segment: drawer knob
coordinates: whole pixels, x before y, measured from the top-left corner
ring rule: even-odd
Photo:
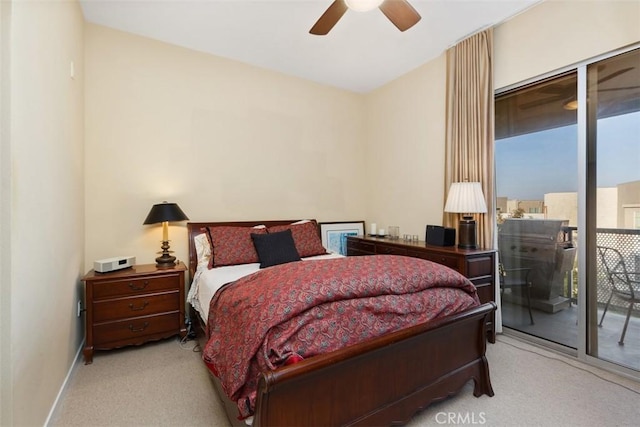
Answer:
[[[149,323],[148,322],[144,322],[143,326],[139,328],[135,328],[131,323],[129,326],[129,328],[131,332],[141,332],[145,330],[149,325]]]
[[[149,303],[148,301],[144,301],[142,305],[138,307],[136,307],[131,303],[130,302],[129,306],[132,311],[139,311],[144,310]]]
[[[149,283],[149,281],[144,281],[141,287],[132,282],[130,282],[128,286],[133,290],[144,290],[147,286]]]

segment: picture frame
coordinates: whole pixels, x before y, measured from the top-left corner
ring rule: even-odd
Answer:
[[[365,226],[364,221],[350,221],[348,222],[325,222],[319,223],[321,237],[323,246],[329,251],[347,256],[346,237],[349,236],[364,235]]]

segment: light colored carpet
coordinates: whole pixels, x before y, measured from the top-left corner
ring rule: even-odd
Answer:
[[[411,427],[437,425],[534,426],[636,426],[640,415],[640,383],[583,364],[574,360],[501,335],[495,345],[488,344],[487,355],[495,397],[474,398],[470,382],[456,396],[431,406],[409,422]],[[181,344],[176,338],[159,342],[107,352],[97,352],[92,365],[77,364],[68,387],[51,421],[50,426],[225,426],[229,425],[208,373],[198,353],[193,351],[194,341]]]

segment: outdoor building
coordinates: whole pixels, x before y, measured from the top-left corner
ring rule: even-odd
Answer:
[[[640,201],[638,198],[638,194],[640,194],[640,180],[617,185],[618,207],[617,219],[619,228],[632,229],[640,229]]]
[[[620,184],[615,187],[597,188],[597,228],[606,228],[640,229],[640,201],[637,196],[640,192],[640,180],[627,183]],[[497,197],[497,204],[499,216],[503,218],[512,217],[514,212],[520,208],[523,212],[523,217],[531,219],[567,219],[570,227],[577,227],[578,223],[577,212],[578,201],[576,192],[559,192],[555,193],[545,193],[543,201],[510,199],[506,197]]]

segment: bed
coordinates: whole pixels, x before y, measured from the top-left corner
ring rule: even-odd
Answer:
[[[274,370],[266,369],[259,372],[250,420],[254,426],[357,425],[384,425],[405,424],[417,413],[432,403],[453,396],[469,381],[474,380],[474,396],[493,395],[485,349],[485,318],[495,310],[495,303],[474,306],[461,312],[391,332],[354,344],[283,365]],[[188,222],[189,252],[189,272],[191,280],[198,275],[198,259],[196,255],[196,242],[201,241],[204,230],[221,230],[227,227],[286,227],[296,220],[278,221],[206,222]],[[238,405],[227,397],[218,376],[212,375],[232,425],[246,425],[246,420],[239,420]],[[206,306],[192,311],[192,321],[207,331]],[[317,223],[310,221],[317,230]]]

